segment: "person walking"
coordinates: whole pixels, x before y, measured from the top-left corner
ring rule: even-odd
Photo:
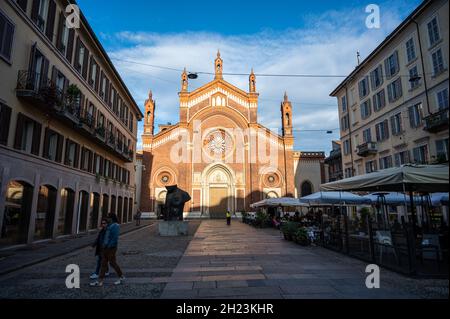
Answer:
[[[92,246],[95,250],[95,254],[97,261],[96,267],[95,271],[91,274],[90,279],[97,279],[99,276],[100,271],[101,267],[102,255],[102,248],[108,222],[106,218],[101,220],[101,225],[100,230],[95,241]],[[109,276],[109,274],[108,269],[104,276]]]
[[[227,224],[228,225],[232,224],[231,223],[231,213],[227,210],[226,216]]]
[[[136,221],[136,226],[140,226],[141,220],[141,214],[140,210],[137,210],[135,217]]]
[[[118,217],[114,214],[110,214],[111,221],[107,227],[103,243],[102,256],[100,275],[98,280],[90,284],[90,286],[103,286],[104,278],[108,267],[108,263],[114,269],[119,279],[113,284],[118,285],[122,284],[125,280],[121,269],[116,261],[116,256],[120,231],[120,227],[118,223]]]

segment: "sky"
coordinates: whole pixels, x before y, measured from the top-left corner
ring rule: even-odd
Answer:
[[[144,102],[151,90],[156,101],[155,124],[177,123],[179,119],[179,99],[181,69],[186,67],[189,72],[214,72],[214,59],[219,48],[223,61],[224,73],[249,74],[252,67],[257,75],[256,86],[260,95],[257,121],[279,133],[281,125],[280,104],[286,91],[293,106],[293,120],[296,151],[324,151],[328,154],[331,149],[331,141],[339,138],[339,124],[337,100],[329,95],[344,78],[340,77],[324,78],[258,77],[258,74],[306,74],[347,76],[357,65],[356,51],[359,51],[362,60],[420,4],[420,0],[366,1],[347,0],[343,1],[318,0],[312,1],[286,0],[269,1],[239,0],[216,1],[138,0],[78,0],[78,4],[143,112]],[[365,22],[367,17],[366,6],[373,3],[380,7],[380,28],[367,28]],[[224,75],[224,79],[248,92],[248,76]],[[213,75],[200,74],[198,79],[189,81],[189,92],[213,80]],[[138,132],[139,148],[143,125],[141,121]]]

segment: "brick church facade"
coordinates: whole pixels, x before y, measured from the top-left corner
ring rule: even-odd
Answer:
[[[281,105],[282,134],[280,135],[259,124],[257,116],[259,95],[256,90],[256,77],[252,70],[249,79],[249,88],[248,93],[223,80],[223,61],[219,52],[214,62],[215,70],[214,80],[191,92],[188,91],[188,73],[184,71],[181,77],[181,92],[179,92],[179,123],[175,125],[160,126],[160,132],[154,133],[155,103],[151,94],[145,104],[145,115],[144,132],[142,136],[143,148],[142,164],[145,169],[142,176],[141,193],[141,212],[155,214],[160,212],[164,203],[166,193],[165,186],[176,184],[191,195],[192,200],[185,205],[185,213],[192,216],[213,217],[223,217],[227,209],[233,212],[251,211],[250,204],[268,197],[298,197],[302,195],[301,188],[313,191],[323,179],[323,152],[304,153],[294,151],[293,123],[293,110],[286,94]],[[311,185],[300,184],[302,162],[313,177],[303,182]]]

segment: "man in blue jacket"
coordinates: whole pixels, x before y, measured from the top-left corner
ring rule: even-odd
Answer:
[[[108,263],[114,269],[117,274],[119,278],[114,284],[119,285],[123,283],[125,279],[121,270],[119,266],[116,261],[116,257],[118,242],[120,231],[120,227],[118,223],[118,217],[114,214],[110,214],[111,221],[106,230],[103,242],[101,272],[100,270],[99,280],[94,282],[89,285],[94,286],[103,286],[104,277],[108,267]]]

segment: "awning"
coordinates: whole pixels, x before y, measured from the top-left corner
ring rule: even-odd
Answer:
[[[431,202],[433,206],[449,206],[449,194],[447,193],[434,193],[432,194],[431,195]]]
[[[449,169],[447,165],[418,165],[408,164],[400,167],[392,168],[353,177],[321,185],[321,190],[328,191],[394,191],[401,192],[405,191],[432,192],[448,192],[449,184]]]
[[[362,197],[367,198],[371,200],[372,204],[376,204],[381,203],[381,196],[378,194],[383,194],[385,204],[389,205],[402,206],[406,204],[406,205],[410,206],[410,199],[409,194],[400,193],[398,192],[392,192],[388,193],[373,193]],[[420,197],[416,196],[414,197],[415,205],[421,205],[421,201]]]
[[[282,197],[284,198],[272,198],[266,199],[252,204],[249,206],[253,208],[262,207],[280,207],[278,206],[287,207],[302,207],[307,206],[309,205],[300,202],[299,199],[287,197]]]
[[[371,205],[371,200],[367,198],[348,192],[342,192],[332,191],[330,192],[319,192],[300,198],[300,202],[311,205]]]

